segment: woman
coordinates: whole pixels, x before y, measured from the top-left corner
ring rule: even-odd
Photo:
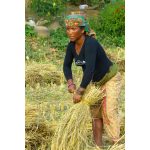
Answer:
[[[73,12],[71,16],[66,17],[66,31],[70,39],[70,41],[67,47],[66,54],[63,67],[64,74],[67,80],[68,84],[68,91],[73,94],[75,90],[76,91],[76,87],[73,81],[71,69],[72,62],[74,57],[75,61],[75,64],[82,67],[83,71],[83,77],[80,85],[73,97],[73,103],[78,103],[81,99],[85,89],[91,80],[97,84],[104,87],[104,93],[107,95],[104,97],[104,101],[101,110],[100,108],[100,104],[96,104],[91,107],[92,126],[95,143],[97,146],[102,147],[102,140],[103,124],[105,129],[108,136],[112,139],[114,143],[119,139],[120,129],[118,109],[118,95],[120,91],[120,87],[121,83],[117,67],[117,65],[109,60],[106,55],[104,50],[97,40],[91,36],[91,30],[93,32],[88,26],[88,21],[86,21],[86,17],[84,13],[80,11],[78,12]]]

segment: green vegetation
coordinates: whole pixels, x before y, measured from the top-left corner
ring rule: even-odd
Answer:
[[[68,3],[73,5],[74,3],[74,5],[85,4],[85,3],[89,5],[93,5],[97,4],[100,5],[101,4],[102,5],[101,1],[102,2],[103,1],[107,4],[108,2],[109,4],[111,0],[86,0],[86,3],[85,0],[63,0],[63,2],[68,2]]]
[[[106,5],[106,8],[99,13],[99,17],[97,18],[92,18],[94,17],[88,18],[89,24],[90,27],[96,32],[97,36],[97,40],[102,44],[110,47],[111,46],[115,47],[117,46],[123,48],[125,47],[125,4],[124,0],[119,0],[116,2],[112,2]]]
[[[62,28],[58,28],[56,32],[54,30],[50,30],[51,36],[52,39],[53,37],[53,41],[52,45],[53,47],[58,49],[59,50],[65,51],[67,46],[69,42],[69,40],[68,36],[66,32],[66,28],[64,24],[63,23]]]
[[[45,17],[47,19],[49,19],[50,16],[54,16],[62,14],[63,11],[65,11],[64,7],[66,6],[64,5],[62,5],[61,1],[59,2],[60,1],[48,0],[31,0],[31,2],[29,6],[30,7],[30,11],[35,13],[38,15],[36,16]]]
[[[125,1],[123,0],[117,0],[116,2],[112,0],[111,3],[109,0],[105,0],[105,9],[100,9],[102,10],[98,13],[99,17],[97,18],[91,17],[86,19],[89,21],[89,27],[95,31],[97,36],[97,40],[103,45],[108,47],[112,47],[114,49],[115,47],[119,47],[124,48],[125,46]],[[48,1],[40,0],[32,0],[30,4],[30,10],[35,12],[38,16],[47,18],[49,22],[47,24],[49,25],[50,21],[50,19],[49,21],[50,16],[56,16],[60,15],[63,16],[64,10],[66,4],[70,4],[83,3],[83,1],[81,0],[68,0],[56,1],[46,0]],[[62,29],[58,28],[56,32],[53,30],[50,31],[51,35],[48,39],[53,39],[51,44],[52,46],[53,47],[63,51],[66,49],[69,40],[67,36],[66,31],[65,25],[63,21],[61,21]],[[27,27],[26,31],[26,35],[29,36],[35,35],[35,31],[32,31],[32,26],[31,28]],[[100,4],[102,0],[93,0],[95,1],[88,0],[86,4]]]
[[[27,24],[25,26],[25,35],[28,36],[35,36],[36,34],[36,32],[34,30],[33,32],[34,26],[31,26]]]

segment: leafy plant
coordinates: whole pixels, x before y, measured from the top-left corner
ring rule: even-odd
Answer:
[[[69,3],[68,2],[73,5],[87,4],[91,6],[96,5],[94,4],[98,4],[101,8],[101,6],[104,6],[103,3],[101,3],[103,0],[63,0],[61,1],[67,3],[65,2]],[[106,4],[110,3],[111,0],[104,0],[104,3]]]
[[[69,42],[69,40],[68,36],[66,32],[66,28],[65,25],[62,25],[62,29],[60,28],[57,29],[57,31],[51,30],[50,31],[52,39],[53,37],[53,41],[52,45],[53,47],[58,49],[59,50],[63,50],[63,52],[66,48]]]
[[[34,12],[35,13],[39,16],[41,17],[45,17],[47,19],[51,16],[55,16],[61,14],[64,10],[64,5],[62,5],[62,3],[58,1],[50,0],[31,0],[30,4],[29,5],[30,11]]]
[[[97,40],[102,44],[106,46],[111,46],[115,47],[118,46],[124,48],[125,46],[125,2],[122,0],[118,0],[117,2],[113,1],[108,4],[106,4],[106,8],[99,13],[98,12],[99,16],[98,18],[90,17],[92,18],[87,18],[88,22],[89,20],[89,25],[91,29],[92,29],[96,32]]]
[[[88,18],[86,19],[90,22],[89,23],[90,28],[96,32],[99,32],[100,31],[100,27],[101,23],[97,18],[91,17],[92,18]]]
[[[99,12],[100,17],[98,19],[99,22],[101,22],[100,31],[101,32],[105,33],[109,35],[116,36],[121,36],[125,34],[125,2],[122,0],[117,1],[119,2],[114,2],[114,1],[112,2],[108,5],[106,7],[100,14]]]
[[[82,2],[82,0],[69,0],[71,4],[78,4]]]
[[[28,36],[32,36],[37,35],[36,31],[33,31],[34,27],[35,26],[31,26],[27,24],[25,26],[25,35]]]

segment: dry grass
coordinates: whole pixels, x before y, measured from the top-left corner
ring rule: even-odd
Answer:
[[[30,104],[26,102],[25,109],[25,145],[28,150],[35,150],[39,148],[46,148],[50,147],[51,137],[53,136],[57,122],[53,119],[52,118],[48,120],[46,119],[45,114],[45,107],[43,107],[43,105],[34,104]]]
[[[119,114],[120,116],[120,136],[123,136],[125,133],[125,112],[124,114],[121,110]]]
[[[51,141],[58,126],[59,128],[61,123],[59,118],[63,118],[64,114],[68,111],[73,110],[73,109],[76,105],[71,104],[72,102],[71,97],[72,99],[72,95],[68,95],[68,99],[67,100],[67,96],[65,100],[59,101],[61,100],[54,101],[55,97],[52,97],[52,99],[48,99],[46,103],[46,101],[42,101],[42,102],[39,100],[35,102],[26,102],[26,125],[25,129],[26,135],[26,149],[28,150],[33,149],[40,149],[42,150],[51,149],[52,144]],[[86,130],[83,134],[83,135],[87,137],[88,144],[93,145],[93,141],[92,126],[89,111],[88,113],[88,110],[86,115],[88,115],[86,122],[87,122],[86,126],[84,126]],[[124,117],[123,119],[124,114],[120,110],[121,124],[121,133],[119,134],[123,135],[125,127],[124,126]],[[106,145],[105,142],[110,140],[106,138],[105,139],[106,135],[105,133],[103,136],[104,145],[107,146],[113,143],[110,142],[110,143]],[[84,110],[88,108],[86,104],[84,104],[85,108],[83,107],[82,107]],[[89,148],[84,145],[85,148],[89,149]],[[33,94],[38,93],[37,91]],[[82,112],[79,113],[75,115],[78,115]],[[59,92],[60,97],[62,93],[60,94]]]
[[[57,70],[56,66],[55,66],[51,64],[39,64],[33,63],[35,64],[28,65],[25,70],[25,84],[35,85],[36,83],[40,83],[40,85],[44,85],[44,83],[52,83],[50,82],[60,84],[63,77],[63,73]]]
[[[61,71],[62,65],[60,62],[59,69],[55,66],[49,64],[51,63],[45,64],[46,63],[40,64],[30,63],[26,68],[26,103],[25,116],[26,120],[25,129],[25,138],[26,150],[51,150],[52,140],[55,136],[55,131],[57,131],[61,125],[63,121],[61,120],[64,116],[66,112],[73,111],[76,105],[72,103],[73,94],[68,93],[67,86],[64,82],[64,77],[62,77],[62,69]],[[120,144],[112,146],[112,142],[104,132],[103,138],[103,142],[104,146],[109,147],[107,150],[124,150],[124,145],[125,141],[124,137],[125,131],[125,117],[124,113],[125,109],[124,101],[125,87],[124,89],[125,83],[125,74],[124,70],[125,68],[124,63],[120,63],[125,61],[121,53],[124,53],[124,50],[120,50],[117,55],[117,50],[113,53],[108,50],[105,51],[113,61],[117,61],[118,65],[120,62],[119,70],[121,74],[122,83],[121,96],[119,107],[119,113],[121,120],[121,128],[120,137],[123,136],[118,143]],[[86,121],[87,123],[85,129],[83,133],[83,137],[87,137],[85,139],[80,137],[82,139],[84,150],[93,150],[97,149],[86,146],[89,145],[93,146],[93,139],[92,126],[90,116],[88,110],[86,115],[88,115],[87,119],[84,123],[79,125],[83,126]],[[75,67],[73,63],[73,73],[74,81],[78,87],[81,81],[82,75],[82,70]],[[77,106],[86,110],[89,106],[85,104],[78,106],[82,104],[81,101]],[[77,136],[75,132],[71,132],[74,137]],[[74,112],[74,116],[80,115],[78,112],[78,114]],[[72,130],[76,131],[75,126]],[[46,77],[48,75],[49,79]],[[60,80],[57,82],[58,78]],[[85,144],[87,141],[87,145]],[[57,71],[60,70],[60,72]],[[33,87],[34,84],[34,89]],[[83,119],[85,118],[80,118]],[[70,129],[71,130],[71,125]],[[68,131],[69,134],[69,129]]]
[[[117,141],[118,142],[109,148],[107,149],[110,150],[125,150],[125,143],[121,144],[118,144],[120,140],[121,142],[122,138],[124,141],[125,137],[125,134]]]
[[[87,88],[80,103],[76,104],[63,115],[59,125],[56,131],[55,137],[53,138],[51,150],[62,150],[66,149],[71,150],[79,150],[83,149],[84,143],[88,146],[88,134],[87,125],[89,124],[90,116],[89,106],[100,100],[102,100],[104,96],[103,91],[101,88],[97,88],[92,84],[90,84]]]
[[[40,149],[42,150],[51,149],[52,144],[51,141],[58,126],[59,128],[60,126],[60,120],[65,113],[70,110],[74,107],[77,106],[72,104],[72,99],[73,95],[68,93],[66,88],[54,84],[49,87],[40,87],[36,89],[36,88],[31,90],[33,90],[28,97],[26,105],[26,129],[25,127],[26,135],[26,148],[27,150],[34,149]],[[93,146],[93,139],[92,126],[90,116],[90,115],[87,110],[87,115],[89,116],[86,121],[88,122],[85,127],[85,131],[87,131],[82,134],[86,135],[87,139],[86,139],[91,146]],[[119,112],[121,120],[121,131],[120,135],[123,135],[125,131],[124,118],[124,113],[120,110]],[[104,132],[103,139],[104,143],[103,144],[107,147],[113,143],[108,139],[105,133]],[[29,96],[30,98],[32,94],[34,101],[36,102],[31,102],[31,100],[29,100]],[[87,109],[88,106],[85,103],[83,106],[87,107],[86,108],[82,107],[83,109]],[[92,149],[90,148],[85,146],[85,145],[83,146],[87,149]],[[109,143],[105,144],[105,141],[109,141]],[[63,99],[62,100],[62,95],[64,95]],[[32,87],[28,87],[29,90]],[[48,94],[48,92],[51,96],[51,98]],[[78,113],[79,114],[82,112]],[[46,95],[47,92],[47,96]]]
[[[125,72],[125,49],[118,49],[120,50],[117,49],[112,52],[110,49],[107,49],[105,50],[106,54],[111,61],[117,62],[118,68],[120,73],[121,72]]]

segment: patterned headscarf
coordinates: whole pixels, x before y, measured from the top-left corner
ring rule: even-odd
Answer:
[[[88,25],[88,21],[85,21],[84,17],[81,15],[68,15],[70,16],[66,17],[66,26],[85,26],[85,31],[88,31],[89,33]]]
[[[82,11],[75,11],[77,12],[72,12],[70,13],[72,14],[67,17],[65,17],[66,21],[66,26],[74,26],[72,25],[77,26],[85,26],[85,29],[86,35],[94,37],[96,40],[96,34],[92,29],[88,27],[89,22],[86,20],[86,14]]]

